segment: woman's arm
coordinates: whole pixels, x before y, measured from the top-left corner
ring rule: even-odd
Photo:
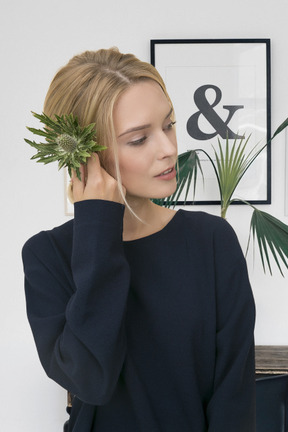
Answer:
[[[124,360],[126,347],[125,328],[125,315],[130,276],[129,269],[122,247],[122,227],[124,206],[118,203],[102,200],[86,200],[75,204],[75,213],[73,237],[72,242],[72,232],[59,238],[59,228],[48,232],[42,232],[28,241],[23,249],[23,258],[25,274],[25,285],[28,316],[36,343],[40,359],[48,376],[85,402],[92,404],[103,404],[111,397],[118,379]]]
[[[216,277],[217,321],[216,348],[216,359],[213,395],[207,409],[209,432],[255,432],[255,376],[254,353],[254,332],[255,310],[254,302],[247,273],[246,263],[234,232],[227,222],[223,221],[215,234],[214,245]]]

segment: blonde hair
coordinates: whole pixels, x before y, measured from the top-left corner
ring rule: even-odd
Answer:
[[[161,76],[151,64],[141,61],[132,54],[123,54],[116,48],[112,48],[95,51],[87,51],[79,55],[74,56],[67,64],[58,71],[51,83],[44,102],[44,113],[51,117],[55,115],[72,114],[77,117],[79,122],[82,126],[95,123],[96,136],[98,144],[112,148],[115,162],[115,170],[120,191],[124,199],[117,153],[117,145],[113,121],[113,112],[115,104],[121,94],[130,86],[140,81],[149,79],[158,83],[162,89],[172,107],[172,104]],[[106,164],[105,156],[106,152],[104,151],[98,155],[104,168]]]

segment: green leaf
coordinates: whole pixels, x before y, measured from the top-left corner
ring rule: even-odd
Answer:
[[[280,272],[283,275],[281,264],[288,268],[288,226],[273,216],[265,212],[259,210],[254,207],[253,215],[252,215],[250,227],[250,234],[247,247],[247,251],[250,243],[251,233],[254,242],[257,240],[264,272],[267,270],[265,264],[266,262],[271,275],[272,273],[269,251],[277,265]]]
[[[272,140],[275,137],[288,126],[288,119],[287,117],[279,127],[278,127],[273,135]]]
[[[250,134],[247,139],[243,138],[234,140],[233,144],[230,144],[227,136],[225,143],[225,150],[223,150],[223,145],[218,138],[218,152],[213,146],[216,162],[216,168],[219,181],[218,180],[221,199],[221,216],[226,217],[226,212],[231,202],[234,193],[240,181],[247,170],[251,159],[254,155],[257,145],[245,156],[245,152],[250,136]]]

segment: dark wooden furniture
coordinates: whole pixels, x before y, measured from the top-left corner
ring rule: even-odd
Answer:
[[[256,346],[255,350],[256,370],[256,432],[288,432],[288,346]]]
[[[284,345],[278,346],[274,346],[267,345],[263,346],[259,345],[255,349],[256,375],[284,375],[288,374],[288,346]]]

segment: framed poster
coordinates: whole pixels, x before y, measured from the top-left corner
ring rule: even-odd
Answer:
[[[177,124],[178,154],[193,149],[204,149],[212,159],[215,159],[213,148],[218,146],[218,138],[224,145],[228,136],[229,145],[236,139],[250,136],[245,155],[256,145],[265,145],[271,137],[271,116],[270,39],[245,39],[177,40],[151,40],[151,62],[163,77],[174,106]],[[254,204],[267,204],[271,202],[271,162],[270,145],[269,143],[246,172],[232,197],[243,199]],[[194,204],[218,204],[220,199],[216,177],[211,163],[204,153],[199,152],[205,181],[198,179]]]

